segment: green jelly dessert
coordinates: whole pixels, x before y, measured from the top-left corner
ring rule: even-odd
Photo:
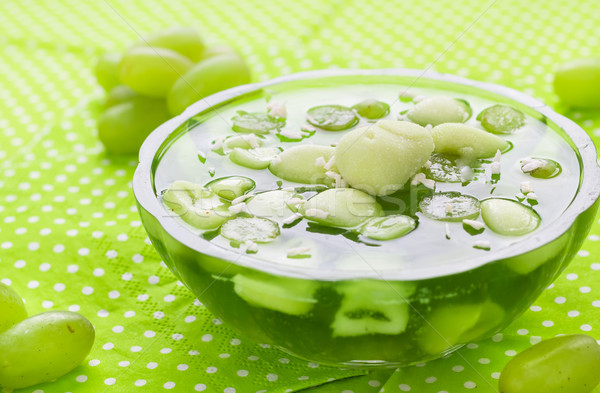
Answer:
[[[529,106],[477,89],[425,82],[412,85],[410,79],[345,79],[330,83],[324,79],[275,84],[228,97],[213,107],[190,116],[165,138],[152,163],[154,195],[170,225],[168,233],[149,229],[150,237],[169,266],[216,315],[246,335],[262,343],[275,345],[293,354],[327,364],[369,366],[404,365],[441,356],[468,342],[491,336],[509,324],[546,287],[567,258],[574,241],[561,233],[526,253],[510,253],[550,229],[574,200],[580,183],[581,165],[573,142],[556,126]],[[173,233],[182,230],[188,236],[182,244]]]

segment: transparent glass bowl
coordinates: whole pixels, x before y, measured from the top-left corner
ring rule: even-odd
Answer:
[[[466,343],[487,338],[500,331],[518,317],[563,270],[577,252],[586,236],[597,211],[600,192],[600,172],[596,160],[596,150],[591,140],[579,126],[532,98],[512,89],[452,76],[414,70],[335,70],[300,73],[257,84],[245,85],[215,94],[190,106],[184,113],[162,125],[148,137],[141,149],[133,187],[142,221],[154,246],[174,274],[218,317],[241,334],[258,342],[273,345],[297,357],[333,366],[379,367],[404,366],[440,357],[455,350]],[[186,129],[185,124],[192,117],[273,86],[337,85],[347,83],[388,83],[400,86],[440,87],[509,104],[543,121],[570,143],[578,157],[581,170],[579,188],[572,202],[555,222],[515,245],[455,264],[417,273],[404,271],[379,273],[370,270],[343,272],[285,267],[218,247],[195,234],[166,212],[154,186],[154,174],[163,154]],[[372,315],[372,319],[383,318],[387,324],[375,334],[349,335],[334,334],[332,328],[335,318],[349,305],[357,304],[369,310],[385,310],[386,315]],[[283,305],[293,305],[294,311],[284,310]],[[396,322],[404,326],[393,327]]]

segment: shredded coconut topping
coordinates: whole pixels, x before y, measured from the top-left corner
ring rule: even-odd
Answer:
[[[538,197],[536,196],[538,195],[533,192],[529,192],[531,193],[528,193],[526,197],[528,198],[526,199],[537,201]]]
[[[316,127],[313,126],[309,124],[305,124],[301,126],[301,130],[304,131],[309,132],[313,132],[317,130]]]
[[[287,250],[287,257],[291,257],[303,255],[309,255],[311,248],[309,247],[298,247],[296,248],[291,248]]]
[[[281,155],[276,155],[270,162],[270,164],[275,165],[276,165],[282,162],[282,160],[280,156]]]
[[[498,149],[493,159],[493,163],[494,162],[500,163],[501,157],[501,151]]]
[[[245,202],[240,202],[242,203],[235,204],[230,206],[228,209],[232,214],[237,214],[243,212],[248,213],[248,211],[247,206]]]
[[[325,219],[329,216],[329,213],[320,209],[313,208],[305,211],[305,215],[308,217],[312,217],[316,218]]]
[[[516,194],[516,197],[519,199],[525,199],[525,195],[522,193],[520,192]]]
[[[253,194],[246,194],[244,195],[240,195],[242,196],[235,198],[232,202],[231,201],[232,205],[236,205],[241,203],[247,199],[253,196]]]
[[[491,173],[494,174],[500,174],[501,172],[501,166],[500,162],[494,162],[496,161],[492,162],[490,167],[491,169]]]
[[[203,151],[199,150],[197,152],[198,156],[202,158],[203,159],[207,158],[206,157],[206,155]]]
[[[445,226],[445,235],[447,239],[450,239],[451,237],[450,231],[450,227],[448,223],[446,223]]]
[[[242,139],[247,142],[248,142],[252,149],[253,148],[257,148],[260,146],[258,138],[254,133],[249,133],[251,134],[243,135],[242,134]]]
[[[435,187],[435,181],[430,179],[427,179],[424,173],[417,173],[413,178],[411,181],[411,185],[415,185],[422,184],[426,187],[430,189],[434,189]]]
[[[327,162],[324,166],[324,169],[329,170],[335,165],[335,156],[332,156]]]
[[[521,161],[521,168],[522,172],[527,173],[529,173],[539,168],[543,167],[543,163],[541,160],[535,159],[530,159],[528,158]]]
[[[246,242],[245,240],[246,251],[249,252],[257,252],[258,250],[258,244],[251,240],[247,240]]]
[[[476,230],[480,230],[480,229],[484,228],[484,223],[483,223],[479,221],[467,219],[464,219],[462,220],[463,224],[464,224],[469,226]]]
[[[431,168],[432,162],[429,160],[427,160],[423,166],[423,167],[427,169]]]
[[[305,200],[300,198],[294,197],[287,200],[286,203],[288,205],[296,206],[301,204],[305,202]]]
[[[452,211],[452,205],[449,203],[445,203],[445,209],[446,213],[451,213]]]
[[[491,244],[489,241],[479,240],[481,241],[476,241],[473,246],[473,247],[488,250],[492,249],[491,248]]]
[[[224,137],[219,137],[214,140],[212,145],[211,150],[218,150],[222,148],[223,147]]]
[[[318,157],[315,161],[315,165],[319,167],[325,167],[325,166],[327,163],[324,158],[324,157],[320,156],[322,157]]]
[[[209,174],[212,176],[215,174],[216,170],[214,167],[209,167],[208,170]]]
[[[302,214],[298,213],[295,213],[282,220],[282,223],[285,224],[290,224],[302,217]]]
[[[284,130],[286,129],[279,131],[279,135],[286,137],[290,139],[302,139],[304,136],[304,134],[298,131]]]
[[[268,114],[275,117],[282,118],[286,118],[287,116],[287,112],[285,102],[279,102],[271,100],[267,104]]]
[[[530,193],[534,191],[530,181],[523,181],[525,182],[521,182],[520,187],[521,192],[524,194],[526,194]]]

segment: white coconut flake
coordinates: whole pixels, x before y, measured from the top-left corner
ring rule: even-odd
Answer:
[[[258,251],[258,244],[251,240],[247,240],[246,242],[245,240],[246,251],[249,252],[254,252],[254,253]]]
[[[400,92],[399,95],[400,98],[409,98],[414,99],[416,95],[406,90],[404,90]]]
[[[521,163],[521,169],[523,173],[529,173],[535,170],[540,168],[544,165],[542,161],[541,160],[533,159],[524,159]]]
[[[422,95],[417,95],[412,97],[414,103],[418,103],[424,100],[426,97]]]
[[[413,178],[411,181],[411,185],[415,185],[422,184],[426,187],[430,189],[434,189],[435,187],[435,181],[431,179],[427,179],[425,174],[423,173],[417,173]]]
[[[400,121],[405,121],[407,119],[405,115],[401,114],[398,114],[397,116],[397,120]]]
[[[235,204],[230,206],[228,209],[232,214],[238,214],[242,212],[248,213],[248,211],[247,206],[245,202],[240,202],[242,203]]]
[[[317,128],[309,124],[305,124],[301,126],[301,130],[303,131],[310,132],[314,132],[318,129]]]
[[[287,113],[286,106],[285,102],[279,102],[272,100],[267,103],[267,110],[269,111],[268,114],[275,117],[280,118],[285,118],[287,117]]]
[[[286,129],[279,131],[279,135],[291,139],[302,139],[304,136],[304,134],[298,131],[284,130]]]
[[[305,200],[300,198],[294,197],[293,197],[285,201],[287,205],[297,206],[301,204],[305,203]]]
[[[218,150],[222,148],[223,147],[224,137],[219,137],[215,139],[212,144],[211,150]]]
[[[461,178],[462,181],[464,182],[471,181],[474,177],[474,173],[473,169],[469,166],[462,166],[460,170]]]
[[[464,219],[462,220],[463,224],[464,224],[469,226],[476,230],[479,230],[484,228],[484,223],[479,221],[467,219]]]
[[[525,199],[525,195],[522,193],[520,192],[516,194],[516,198],[521,199]]]
[[[533,193],[535,192],[531,192],[529,193],[528,193],[526,197],[527,197],[528,201],[529,200],[537,201],[538,199],[537,194]]]
[[[282,220],[282,223],[285,224],[290,224],[299,219],[303,217],[302,214],[298,213],[295,213]]]
[[[216,174],[216,169],[214,167],[210,167],[209,166],[208,171],[211,176],[214,176],[215,172]]]
[[[452,205],[449,203],[445,203],[445,209],[446,213],[451,213],[452,211]]]
[[[247,199],[253,196],[253,194],[244,194],[246,195],[242,195],[236,198],[231,202],[233,206],[241,203]]]
[[[242,135],[242,139],[248,143],[251,147],[252,148],[258,148],[260,145],[258,137],[253,133],[249,133],[251,134]]]
[[[493,163],[494,162],[500,163],[501,157],[501,151],[498,149],[493,159]]]
[[[450,231],[450,227],[448,223],[446,223],[445,226],[445,235],[447,239],[450,239],[451,237]]]
[[[491,248],[491,244],[489,241],[481,240],[480,241],[476,241],[473,245],[474,248],[478,248],[486,250],[490,250]]]
[[[308,217],[318,218],[322,219],[326,219],[329,215],[329,213],[320,209],[313,208],[305,211],[305,215]]]
[[[335,179],[339,174],[333,171],[328,171],[324,174],[328,177],[332,179]]]
[[[427,124],[424,128],[429,131],[431,131],[433,127],[431,124]]]
[[[332,168],[335,164],[335,156],[332,156],[327,162],[324,166],[324,169],[329,170],[333,169]]]
[[[527,194],[533,192],[534,192],[533,188],[530,181],[525,181],[520,183],[520,189],[523,194]]]
[[[315,166],[321,167],[325,167],[325,166],[327,163],[324,158],[324,157],[320,156],[322,157],[318,157],[315,161]]]
[[[297,247],[295,248],[291,248],[287,250],[287,257],[292,257],[304,255],[310,255],[311,248],[309,247]]]
[[[283,161],[282,160],[280,156],[281,155],[277,155],[271,159],[270,164],[275,165],[279,164]]]
[[[202,152],[204,151],[198,150],[197,151],[198,156],[204,160],[206,159],[206,153]]]
[[[500,162],[494,162],[496,161],[492,162],[490,167],[491,173],[492,174],[500,174],[501,172],[501,166]]]
[[[432,162],[429,160],[427,160],[423,166],[423,167],[427,169],[431,168]]]

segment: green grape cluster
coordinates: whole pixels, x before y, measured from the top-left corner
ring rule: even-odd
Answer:
[[[36,315],[28,318],[23,301],[17,293],[7,286],[0,282],[0,391],[9,391],[35,385],[53,380],[66,374],[80,364],[86,357],[90,351],[95,338],[94,327],[86,318],[76,313],[65,311],[51,311]]]
[[[98,121],[98,136],[108,152],[115,154],[136,154],[148,134],[171,117],[179,114],[191,104],[219,91],[250,82],[250,71],[244,59],[232,48],[225,46],[206,47],[202,39],[195,29],[183,27],[174,27],[144,37],[124,53],[106,53],[99,58],[95,68],[96,79],[107,93],[105,108]]]

